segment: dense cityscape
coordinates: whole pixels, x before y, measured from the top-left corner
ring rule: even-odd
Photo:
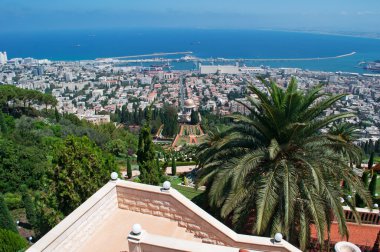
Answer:
[[[12,85],[25,89],[35,90],[53,95],[58,101],[57,108],[60,113],[68,113],[77,115],[81,119],[85,119],[94,123],[110,122],[113,114],[124,107],[127,111],[132,112],[136,109],[143,110],[152,103],[155,107],[162,108],[166,103],[183,110],[183,100],[192,99],[198,110],[205,110],[217,115],[223,116],[235,113],[249,113],[239,102],[246,103],[247,84],[252,83],[263,89],[263,85],[256,76],[264,76],[274,81],[285,88],[292,76],[297,78],[300,89],[309,89],[314,86],[322,84],[326,92],[337,94],[347,94],[344,99],[340,101],[330,110],[326,111],[327,115],[339,112],[357,112],[357,117],[348,122],[359,125],[360,135],[358,141],[366,142],[372,139],[375,143],[380,137],[380,102],[380,75],[375,73],[362,74],[339,72],[334,73],[318,71],[310,71],[294,68],[247,67],[235,65],[201,65],[198,71],[178,71],[164,70],[165,66],[148,67],[134,66],[123,66],[119,60],[101,60],[72,62],[41,60],[30,58],[16,58],[8,61],[0,66],[0,83]],[[183,87],[184,93],[179,92]]]

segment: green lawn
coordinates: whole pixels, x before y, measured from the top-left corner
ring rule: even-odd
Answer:
[[[204,192],[201,190],[196,190],[195,188],[187,187],[179,185],[178,184],[182,182],[182,179],[180,178],[176,178],[171,180],[171,186],[182,194],[186,197],[191,200],[202,193]]]

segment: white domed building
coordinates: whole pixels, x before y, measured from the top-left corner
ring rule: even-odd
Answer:
[[[197,111],[196,110],[196,106],[193,100],[191,99],[187,99],[184,103],[184,113],[187,113],[185,114],[190,113],[190,115],[193,110]]]
[[[191,115],[193,111],[197,111],[197,107],[192,99],[188,99],[184,102],[183,109],[178,115],[178,118],[179,122],[187,123],[191,122]]]

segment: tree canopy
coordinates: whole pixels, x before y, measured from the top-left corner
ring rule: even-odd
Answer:
[[[156,154],[150,131],[150,113],[145,124],[141,129],[139,136],[139,139],[137,155],[137,160],[139,167],[140,173],[139,178],[142,183],[150,184],[154,185],[158,185],[160,181],[160,171],[156,164],[155,157]]]
[[[307,248],[310,237],[310,227],[313,222],[317,231],[319,242],[323,245],[325,233],[329,231],[333,217],[337,221],[340,233],[344,236],[349,236],[341,202],[341,197],[352,208],[353,214],[358,217],[349,195],[355,193],[361,197],[367,206],[371,206],[371,197],[349,164],[350,160],[359,158],[361,154],[360,149],[330,133],[322,133],[333,123],[355,115],[350,113],[342,113],[325,116],[324,112],[345,95],[332,95],[323,92],[321,87],[317,86],[307,91],[299,90],[295,79],[293,78],[286,89],[282,89],[274,82],[260,79],[266,88],[262,91],[251,84],[247,89],[254,95],[247,98],[250,105],[244,105],[250,112],[249,116],[233,115],[234,124],[230,129],[212,136],[209,142],[201,146],[198,152],[200,171],[198,185],[207,184],[210,205],[220,210],[220,217],[231,220],[235,229],[259,235],[271,236],[280,231],[288,241],[298,246],[303,250]],[[346,187],[340,187],[343,180]]]
[[[58,146],[56,150],[57,154],[52,161],[53,169],[50,175],[47,179],[49,186],[48,194],[52,197],[56,198],[59,210],[65,215],[69,214],[83,202],[93,194],[108,181],[111,173],[117,170],[114,160],[111,155],[105,154],[86,137],[80,137],[68,136],[62,145]]]
[[[165,105],[163,109],[162,110],[161,121],[164,125],[162,133],[165,136],[171,137],[175,136],[178,132],[178,113],[177,108],[173,107],[175,106]]]
[[[55,107],[57,104],[57,100],[53,96],[49,94],[45,94],[35,90],[22,89],[12,85],[0,85],[0,106],[4,108],[9,109],[11,103],[12,107],[16,106],[20,107],[24,107],[29,106],[33,104],[38,104],[36,105],[44,104],[46,107],[50,105]]]
[[[3,195],[0,194],[0,229],[3,229],[11,231],[15,233],[18,233],[15,223],[10,213],[6,204],[5,203]]]
[[[22,251],[29,246],[27,242],[23,237],[18,234],[8,230],[2,229],[0,229],[0,252],[17,252]]]

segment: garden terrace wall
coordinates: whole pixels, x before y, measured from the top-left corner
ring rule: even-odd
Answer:
[[[178,226],[185,228],[189,232],[193,233],[194,237],[199,238],[205,243],[242,248],[246,248],[263,251],[301,251],[285,241],[275,244],[271,238],[243,235],[239,235],[221,223],[173,188],[167,191],[155,186],[151,186],[137,183],[122,181],[118,181],[117,186],[118,204],[119,208],[165,218],[169,219],[178,223]]]
[[[29,252],[52,251],[56,252],[63,251],[78,251],[83,244],[85,242],[90,239],[99,226],[105,220],[117,209],[117,204],[116,183],[110,182],[105,185],[73,212],[63,220],[26,251]]]

